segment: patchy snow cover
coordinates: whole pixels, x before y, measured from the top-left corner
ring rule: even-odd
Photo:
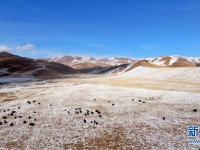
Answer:
[[[111,66],[119,65],[127,63],[132,63],[136,60],[138,59],[124,58],[113,57],[111,58],[102,58],[86,57],[70,56],[60,56],[58,57],[54,57],[48,60],[51,62],[51,61],[63,63],[63,62],[67,61],[70,63],[67,65],[72,65],[84,63],[90,62],[91,63],[98,64],[103,63],[108,65]]]
[[[35,83],[27,86],[17,86],[14,88],[4,88],[0,89],[0,93],[7,92],[12,92],[16,99],[0,105],[0,110],[16,110],[16,114],[23,116],[23,120],[19,118],[15,119],[11,117],[8,118],[9,123],[13,122],[15,126],[2,125],[0,129],[0,144],[2,149],[118,149],[190,149],[199,149],[197,145],[187,145],[188,138],[186,133],[188,124],[192,123],[196,124],[200,123],[199,117],[199,112],[192,112],[192,108],[199,108],[200,93],[151,90],[132,88],[116,87],[103,85],[66,83],[65,80],[57,83],[48,83],[39,85]],[[84,114],[87,110],[92,111],[96,109],[100,110],[102,117],[98,117],[97,113],[86,116]],[[75,114],[77,107],[82,109],[83,113]],[[99,125],[95,125],[89,121],[98,121]],[[28,122],[34,122],[35,126],[29,126]],[[26,118],[28,124],[22,124]],[[5,113],[1,111],[0,114],[2,117]],[[19,105],[22,109],[16,109]],[[32,104],[27,104],[28,100]],[[34,118],[27,119],[30,116]],[[161,119],[165,116],[165,120]],[[34,115],[33,111],[37,112]],[[68,115],[67,111],[71,112]],[[39,101],[41,104],[37,105]],[[84,119],[87,121],[85,124]],[[36,121],[33,120],[35,117]]]
[[[171,57],[169,64],[169,65],[173,65],[176,61],[177,63],[177,61],[179,57]]]
[[[130,67],[131,69],[135,64],[136,63],[138,62],[136,60],[135,62],[127,66],[124,70],[125,71],[120,72],[122,73],[127,72],[129,69],[130,71]],[[142,67],[142,66],[141,65],[141,67]]]
[[[198,63],[196,64],[200,63],[200,57],[192,57],[178,56],[174,55],[176,56],[169,56],[170,58],[170,60],[168,64],[165,64],[166,60],[161,60],[165,57],[159,57],[147,58],[144,60],[148,60],[150,63],[161,66],[168,66],[172,65],[176,62],[177,62],[179,58],[181,58],[185,59],[190,62],[194,63]]]
[[[157,58],[152,59],[154,60],[150,60],[150,63],[153,64],[161,66],[166,66],[165,61],[162,61],[162,57],[159,57]]]
[[[168,60],[163,59],[164,57],[151,58],[150,60],[149,60],[151,64],[153,64],[161,66],[168,66],[173,65],[176,61],[177,63],[177,60],[181,57],[175,56],[170,56],[169,58],[169,62],[166,61]]]
[[[182,63],[184,64],[180,67],[190,67],[186,65],[187,61],[192,63],[193,63],[195,67],[195,63],[196,64],[200,63],[200,58],[198,57],[187,57],[177,56],[173,55],[175,56],[166,56],[147,58],[139,58],[135,59],[115,57],[109,58],[100,58],[86,57],[70,56],[56,57],[49,60],[50,61],[54,61],[68,65],[74,68],[78,68],[82,66],[83,68],[87,68],[89,66],[95,67],[98,66],[106,67],[107,66],[114,66],[124,64],[130,64],[125,68],[123,69],[117,68],[105,73],[109,75],[114,73],[118,74],[122,74],[128,71],[136,62],[140,60],[145,60],[149,62],[150,64],[162,67],[166,67],[174,65],[177,61],[179,65]],[[90,72],[92,73],[97,73],[101,71],[99,69],[95,69]],[[185,62],[183,59],[188,60]],[[180,58],[184,58],[182,59],[178,59]],[[189,66],[190,64],[190,63],[188,64]]]
[[[200,63],[200,57],[183,57],[189,61],[196,63]]]

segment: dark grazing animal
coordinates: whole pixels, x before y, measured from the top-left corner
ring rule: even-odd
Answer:
[[[193,112],[197,112],[197,109],[193,109]]]
[[[30,126],[34,126],[36,124],[32,123],[29,123]]]
[[[10,115],[11,116],[13,116],[16,112],[17,111],[12,111]]]
[[[10,126],[14,126],[14,123],[11,123]]]
[[[95,111],[99,114],[102,113],[98,110]]]

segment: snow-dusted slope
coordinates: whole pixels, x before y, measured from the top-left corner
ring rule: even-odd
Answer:
[[[142,67],[138,67],[136,68],[131,70],[120,75],[119,76],[119,77],[132,78],[136,78],[154,80],[169,80],[184,81],[192,83],[199,83],[200,81],[200,68],[198,67],[186,67],[168,68],[158,68]]]
[[[64,64],[79,70],[83,71],[83,73],[89,73],[96,74],[100,73],[109,74],[119,74],[130,71],[138,67],[150,67],[154,68],[165,67],[195,67],[199,66],[200,62],[200,58],[198,57],[192,57],[172,56],[167,56],[148,58],[139,59],[121,58],[116,57],[110,58],[99,58],[89,57],[69,56],[62,56],[60,57],[55,57],[48,60],[51,62],[56,62]]]
[[[164,67],[168,66],[169,68],[169,66],[176,67],[193,67],[197,64],[200,63],[200,59],[198,58],[187,57],[175,56],[166,56],[162,57],[158,57],[149,59],[149,63],[161,66],[166,66]]]
[[[58,62],[63,64],[68,65],[75,68],[83,68],[89,64],[92,66],[91,64],[93,64],[93,66],[99,66],[103,67],[114,66],[124,64],[130,64],[136,61],[136,59],[124,58],[115,57],[111,58],[102,58],[86,57],[70,56],[62,56],[60,57],[54,57],[49,59],[50,62]]]
[[[200,63],[200,57],[182,57],[188,60],[189,61],[196,63]]]

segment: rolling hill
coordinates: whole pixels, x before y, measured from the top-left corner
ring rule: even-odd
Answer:
[[[78,72],[74,69],[68,66],[58,63],[54,62],[50,62],[43,60],[37,60],[24,57],[22,57],[5,52],[1,52],[0,55],[0,76],[3,77],[27,77],[44,78],[48,79],[49,78],[56,78],[64,76],[64,75],[73,74],[77,73]]]
[[[168,68],[191,67],[198,67],[200,63],[200,58],[187,57],[175,56],[166,56],[150,58],[142,59],[120,58],[116,57],[112,58],[100,58],[88,57],[70,56],[66,56],[56,57],[44,59],[32,59],[15,55],[5,52],[0,52],[0,77],[28,77],[43,78],[47,79],[52,78],[58,78],[66,76],[64,75],[78,74],[76,73],[87,74],[101,74],[114,75],[123,74],[127,72],[134,71],[135,68],[142,67],[147,68],[145,67],[152,68]]]
[[[130,59],[132,58],[120,58],[116,57],[112,58],[97,58],[89,57],[69,56],[61,56],[59,57],[54,57],[47,60],[50,62],[56,62],[61,63],[65,65],[67,65],[76,69],[80,72],[82,73],[99,74],[117,74],[129,71],[135,68],[140,67],[150,67],[154,68],[171,67],[198,67],[200,63],[200,58],[189,57],[175,56],[165,56],[149,58],[145,58],[141,59],[136,58]]]

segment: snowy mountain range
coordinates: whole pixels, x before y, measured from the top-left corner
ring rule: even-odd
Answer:
[[[200,57],[192,57],[172,56],[166,56],[147,58],[140,59],[138,58],[121,58],[117,57],[109,58],[100,58],[88,57],[68,56],[62,56],[58,57],[54,57],[47,60],[50,62],[57,62],[66,65],[85,73],[92,73],[96,74],[101,73],[105,73],[114,74],[122,72],[126,72],[140,66],[147,67],[194,67],[198,67],[200,64]]]
[[[165,56],[149,58],[142,59],[130,58],[121,58],[117,57],[109,58],[98,58],[90,57],[68,56],[64,56],[40,59],[32,59],[15,55],[5,52],[0,52],[0,77],[15,77],[21,76],[26,77],[47,78],[58,78],[70,74],[100,74],[115,75],[122,74],[127,72],[132,71],[136,68],[141,67],[160,68],[164,68],[171,67],[169,68],[186,67],[200,67],[200,57],[193,57],[171,56]]]

